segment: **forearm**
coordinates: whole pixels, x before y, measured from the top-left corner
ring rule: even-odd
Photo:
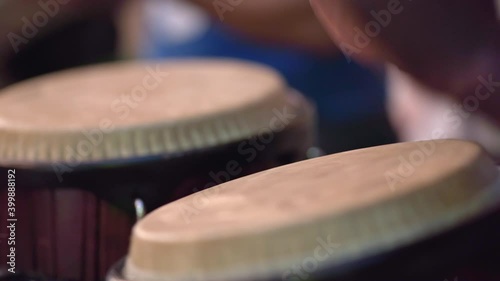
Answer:
[[[218,0],[214,1],[200,0],[187,0],[201,7],[209,13],[215,20],[231,27],[237,31],[242,35],[266,44],[278,44],[300,48],[317,53],[332,54],[337,53],[337,49],[332,42],[315,16],[307,0]]]

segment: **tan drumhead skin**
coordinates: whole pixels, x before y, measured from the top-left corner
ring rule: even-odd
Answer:
[[[218,60],[188,59],[157,62],[121,62],[81,68],[44,76],[12,86],[0,92],[0,158],[2,162],[38,162],[57,161],[72,162],[76,150],[79,161],[96,161],[166,153],[182,152],[198,148],[204,148],[237,140],[256,134],[261,129],[269,126],[269,121],[275,114],[273,109],[282,110],[286,103],[288,89],[281,76],[273,70],[261,65],[235,60]]]
[[[451,228],[490,209],[499,202],[499,170],[479,146],[471,143],[450,140],[397,144],[347,152],[288,165],[238,179],[176,201],[153,212],[135,225],[124,274],[128,280],[248,280],[272,275],[286,277],[295,265],[301,266],[306,260],[319,266],[334,265],[390,250],[416,241]]]

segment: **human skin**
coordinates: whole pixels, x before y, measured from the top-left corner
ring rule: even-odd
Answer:
[[[390,23],[381,29],[380,33],[371,39],[370,44],[353,53],[352,57],[363,62],[371,61],[390,62],[411,75],[421,83],[452,96],[459,103],[470,102],[479,96],[479,109],[486,113],[500,125],[500,24],[494,0],[399,0],[310,0],[317,15],[337,45],[344,44],[355,46],[354,40],[356,33],[354,28],[364,29],[370,21],[374,20],[373,12],[387,11],[390,1],[397,1],[403,8],[402,12],[392,16]],[[480,76],[486,80],[492,80],[487,87],[481,83]]]
[[[243,36],[263,44],[270,44],[302,49],[320,55],[331,55],[338,54],[338,50],[332,42],[312,10],[307,0],[221,0],[217,1],[195,0],[189,0],[201,7],[213,16],[214,20],[219,21],[225,25],[229,26]]]

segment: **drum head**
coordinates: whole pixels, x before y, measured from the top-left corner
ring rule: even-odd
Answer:
[[[263,128],[267,128],[271,119],[287,105],[287,88],[281,76],[273,70],[261,65],[233,60],[209,60],[190,59],[158,62],[121,62],[80,68],[47,75],[14,85],[0,92],[0,103],[3,109],[0,113],[0,159],[4,163],[89,162],[147,156],[168,153],[179,153],[236,141],[255,135]],[[295,110],[292,105],[288,112]]]
[[[124,273],[129,280],[253,280],[284,276],[290,273],[294,265],[309,260],[319,268],[329,268],[393,250],[446,231],[489,210],[499,202],[498,169],[479,146],[471,143],[450,140],[397,144],[347,152],[288,165],[252,175],[211,188],[169,204],[155,211],[136,224]]]

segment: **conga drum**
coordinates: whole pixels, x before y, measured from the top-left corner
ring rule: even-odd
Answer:
[[[0,92],[0,165],[3,176],[1,194],[1,227],[3,234],[12,222],[15,226],[15,246],[1,243],[0,268],[35,278],[48,278],[64,280],[103,280],[111,265],[126,254],[131,228],[137,217],[169,202],[227,181],[262,170],[304,159],[313,139],[314,110],[300,94],[289,88],[279,74],[265,66],[239,61],[220,59],[188,59],[159,62],[124,62],[90,66],[44,76],[12,86]],[[205,211],[203,197],[184,209],[184,217],[186,221]],[[7,257],[14,246],[15,257]]]
[[[500,185],[499,170],[477,144],[460,141],[448,140],[397,144],[352,151],[291,164],[244,177],[186,197],[157,209],[138,222],[133,229],[130,248],[127,257],[110,271],[107,281],[199,281],[278,280],[287,281],[310,280],[439,280],[500,280],[500,240],[500,223],[499,219]],[[198,197],[208,198],[204,211],[192,217],[188,224],[183,218],[182,210]]]

